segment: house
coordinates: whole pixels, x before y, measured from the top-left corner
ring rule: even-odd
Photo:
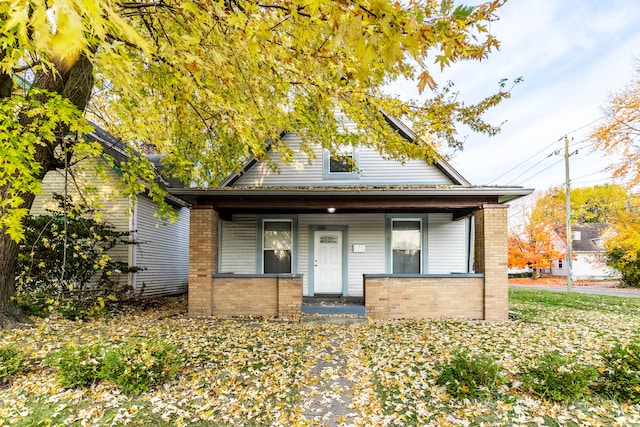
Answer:
[[[315,160],[299,153],[288,165],[280,163],[277,171],[255,159],[247,163],[241,173],[231,175],[218,188],[175,188],[168,191],[191,202],[189,297],[190,316],[230,315],[293,316],[300,313],[302,297],[326,296],[363,297],[367,316],[380,319],[399,318],[458,318],[504,320],[508,315],[507,250],[507,202],[529,194],[534,190],[514,187],[473,186],[445,161],[429,164],[421,160],[410,160],[405,163],[387,159],[368,147],[348,147],[336,157],[316,145]],[[390,119],[390,125],[412,142],[416,136],[399,121]],[[302,141],[293,131],[281,137],[295,152]]]
[[[136,245],[118,245],[109,251],[109,255],[115,260],[127,262],[130,267],[138,267],[142,270],[117,278],[121,284],[128,285],[134,296],[140,298],[177,294],[186,292],[188,279],[189,211],[188,204],[176,196],[166,194],[167,201],[174,209],[178,220],[171,223],[165,223],[154,216],[157,211],[157,204],[145,194],[138,194],[134,201],[118,195],[117,188],[119,170],[117,166],[126,155],[123,142],[94,124],[94,131],[89,134],[88,138],[101,144],[104,152],[110,155],[115,161],[117,167],[111,168],[102,157],[98,158],[83,160],[74,166],[74,179],[67,179],[69,193],[78,197],[77,182],[82,181],[94,186],[100,194],[101,214],[104,220],[115,226],[117,230],[130,232],[133,240],[140,243]],[[63,194],[65,185],[64,171],[50,171],[43,180],[41,193],[35,199],[30,213],[35,215],[47,213],[46,208],[55,207],[52,196],[53,193]],[[96,168],[105,168],[106,179],[96,173]],[[151,159],[158,163],[158,155]],[[127,214],[132,206],[132,213]]]
[[[575,280],[603,280],[619,278],[620,276],[619,272],[607,266],[604,257],[604,252],[602,244],[603,237],[608,229],[608,225],[600,223],[582,223],[580,224],[572,225],[572,251],[573,255],[572,262],[572,278]],[[561,260],[555,260],[551,269],[551,275],[556,276],[567,276],[567,266],[566,257]],[[563,239],[555,238],[554,244],[558,250],[566,253],[566,243]]]

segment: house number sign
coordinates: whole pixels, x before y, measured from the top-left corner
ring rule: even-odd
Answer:
[[[320,243],[326,243],[330,244],[337,243],[338,239],[337,236],[333,235],[327,235],[325,236],[320,236]]]

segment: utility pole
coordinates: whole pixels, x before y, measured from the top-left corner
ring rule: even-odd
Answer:
[[[571,217],[570,185],[569,158],[569,140],[565,135],[565,177],[566,199],[566,247],[567,249],[566,254],[567,276],[567,288],[568,292],[572,292],[572,242]]]

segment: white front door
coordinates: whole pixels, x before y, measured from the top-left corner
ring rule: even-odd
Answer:
[[[342,231],[315,231],[314,236],[314,293],[319,294],[342,294],[343,290],[342,261]]]

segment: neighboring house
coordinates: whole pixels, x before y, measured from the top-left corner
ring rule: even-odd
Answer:
[[[189,213],[188,204],[179,198],[166,193],[167,200],[174,209],[179,219],[171,223],[165,223],[154,216],[157,210],[157,204],[144,194],[139,194],[133,201],[117,195],[118,170],[110,168],[102,158],[83,160],[74,167],[76,180],[84,180],[87,184],[95,186],[100,194],[101,214],[103,220],[115,226],[117,230],[131,232],[132,239],[140,243],[136,245],[119,245],[109,251],[109,255],[116,260],[123,261],[142,270],[118,278],[121,284],[128,284],[135,297],[141,298],[182,293],[186,292],[188,279]],[[51,171],[45,177],[42,184],[42,193],[36,197],[30,214],[46,214],[46,207],[53,207],[52,193],[63,194],[65,183],[64,171]],[[94,126],[95,131],[88,135],[89,139],[99,142],[106,153],[114,158],[116,165],[126,156],[122,142],[99,127]],[[77,196],[78,192],[72,179],[67,179],[69,194]],[[95,167],[105,168],[106,178],[96,176]],[[154,156],[151,161],[158,162],[158,156]],[[132,213],[128,213],[133,203]]]
[[[584,223],[582,224],[572,225],[572,251],[573,255],[572,260],[572,278],[576,280],[604,280],[608,279],[619,278],[620,275],[618,271],[607,266],[604,257],[604,252],[602,244],[603,237],[609,225],[600,223]],[[567,276],[567,271],[566,254],[564,259],[554,261],[551,271],[551,275],[556,276]],[[565,253],[567,249],[565,241],[559,238],[555,238],[554,243],[556,249]]]
[[[232,175],[217,189],[176,188],[169,191],[192,202],[190,247],[189,314],[193,316],[220,315],[267,315],[292,316],[299,313],[303,296],[364,297],[367,315],[376,318],[424,317],[429,318],[449,317],[505,320],[508,314],[507,246],[507,202],[529,194],[533,191],[518,187],[472,186],[445,161],[429,164],[421,160],[410,160],[404,163],[386,159],[369,147],[345,148],[340,157],[331,157],[328,151],[315,146],[316,158],[311,161],[302,153],[274,172],[266,163],[255,160],[248,162],[242,173]],[[299,152],[300,138],[291,131],[281,136],[291,148]],[[390,119],[391,125],[410,141],[416,138],[400,121]]]

